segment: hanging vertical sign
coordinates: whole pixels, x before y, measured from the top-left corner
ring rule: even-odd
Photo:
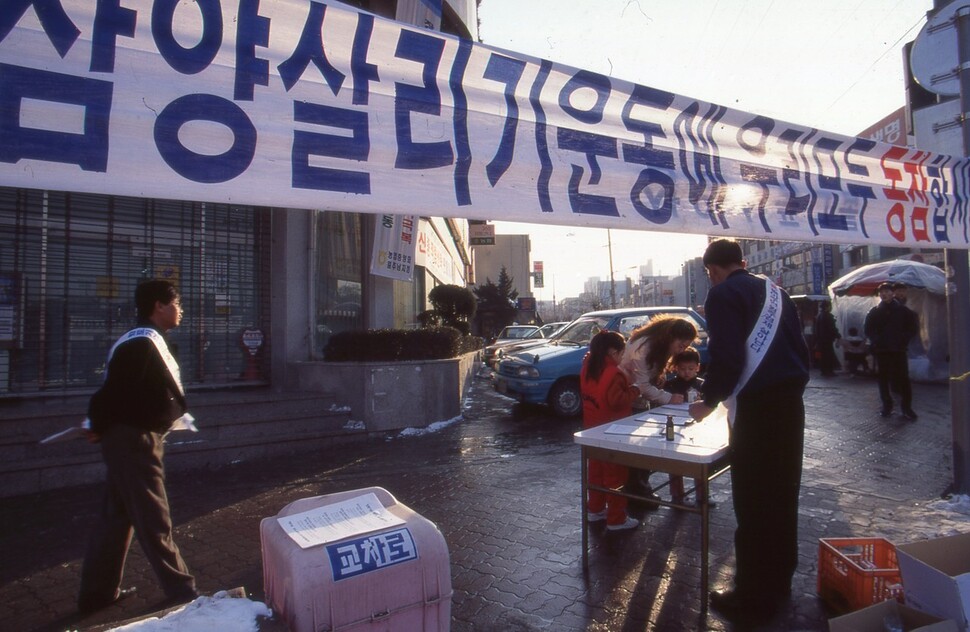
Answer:
[[[473,246],[495,245],[495,226],[485,221],[477,220],[469,220],[469,244]]]
[[[412,281],[416,247],[416,231],[417,217],[413,215],[392,215],[384,214],[375,225],[374,244],[372,253],[371,274],[406,281]]]
[[[543,262],[541,261],[534,262],[533,280],[533,284],[535,288],[544,288]]]

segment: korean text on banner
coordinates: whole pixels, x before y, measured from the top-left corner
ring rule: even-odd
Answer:
[[[741,111],[388,20],[338,4],[312,0],[220,1],[127,0],[123,3],[82,0],[10,0],[0,12],[0,186],[296,208],[323,208],[379,214],[433,216],[646,230],[808,242],[970,248],[968,160],[836,134]]]

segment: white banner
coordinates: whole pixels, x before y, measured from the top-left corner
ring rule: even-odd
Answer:
[[[735,110],[379,18],[338,5],[306,0],[122,0],[5,0],[0,15],[0,186],[301,208],[436,216],[663,231],[809,242],[968,248],[968,160],[833,134]]]
[[[414,215],[391,215],[385,214],[380,217],[380,221],[376,222],[370,274],[406,281],[412,281],[417,242],[416,233],[418,217]]]

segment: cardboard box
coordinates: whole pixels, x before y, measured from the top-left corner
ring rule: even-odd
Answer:
[[[961,630],[966,630],[970,619],[970,534],[962,534],[897,546],[897,559],[902,578],[907,605],[925,612],[956,621]]]
[[[883,632],[890,628],[886,625],[887,617],[901,621],[903,632],[956,632],[960,629],[954,621],[940,618],[899,604],[895,600],[890,600],[829,620],[829,632]]]

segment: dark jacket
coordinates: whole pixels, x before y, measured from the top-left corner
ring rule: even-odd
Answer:
[[[905,353],[910,340],[914,336],[918,334],[919,328],[918,316],[904,305],[893,299],[888,301],[882,301],[868,312],[865,320],[864,331],[871,344],[870,349],[872,353]]]
[[[701,377],[695,377],[688,381],[676,376],[666,379],[662,390],[675,394],[681,395],[686,398],[688,391],[691,389],[701,392],[704,381]]]
[[[172,423],[187,411],[187,405],[152,340],[138,336],[116,347],[107,369],[107,376],[104,383],[91,399],[88,413],[92,423],[92,430],[100,434],[115,424],[125,424],[145,431],[166,432],[171,428]],[[150,327],[163,334],[149,322],[139,322],[138,327]]]
[[[747,339],[757,322],[766,298],[765,280],[740,268],[733,272],[722,282],[710,289],[705,305],[705,312],[709,337],[708,349],[710,356],[703,391],[704,403],[712,407],[730,397],[738,383],[746,358],[745,348]],[[738,396],[742,397],[770,390],[775,386],[790,385],[804,386],[809,380],[809,352],[802,331],[801,321],[796,307],[787,294],[782,292],[782,319],[778,331],[760,364]]]
[[[815,322],[815,339],[818,344],[823,345],[829,345],[833,343],[841,337],[837,327],[834,315],[831,312],[823,311],[817,315]]]

